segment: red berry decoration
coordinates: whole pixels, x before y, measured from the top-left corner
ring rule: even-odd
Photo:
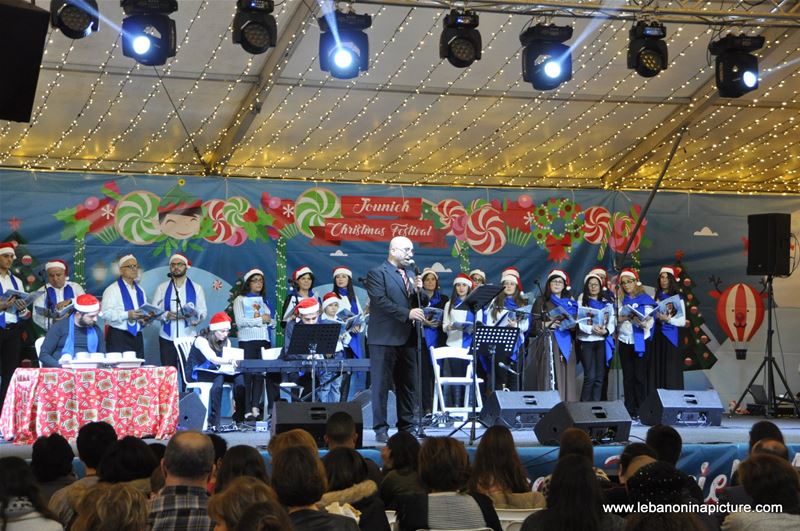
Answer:
[[[688,367],[692,366],[693,365],[693,361],[690,357],[686,357],[684,360],[684,364]]]
[[[696,307],[691,307],[690,309],[690,313],[693,315],[697,315],[698,313],[698,308]]]
[[[709,339],[707,335],[702,335],[700,338],[701,343],[703,344],[707,344],[709,341]]]
[[[687,294],[687,300],[692,301],[693,299],[693,294]]]
[[[703,358],[706,360],[709,359],[709,354],[708,352],[704,352],[703,354]]]
[[[683,281],[684,286],[688,287],[691,286],[691,279],[689,278],[684,278]]]
[[[698,333],[700,331],[699,328],[700,327],[694,327],[693,329],[694,333]]]
[[[33,260],[31,256],[29,255],[24,255],[21,259],[22,264],[27,266],[31,265]]]

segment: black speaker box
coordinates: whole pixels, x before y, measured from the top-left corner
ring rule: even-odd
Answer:
[[[513,392],[495,391],[486,401],[479,415],[480,420],[488,426],[501,425],[511,429],[520,428],[531,428],[537,424],[542,417],[560,402],[559,391],[517,391]]]
[[[201,431],[207,414],[207,409],[203,404],[198,394],[191,392],[187,392],[182,395],[179,400],[179,416],[178,425],[179,429]]]
[[[0,120],[10,120],[20,122],[30,122],[49,22],[49,12],[22,0],[0,0],[0,20],[3,26],[3,43],[6,48],[0,55],[0,69],[3,73],[3,80],[0,84]]]
[[[649,425],[663,424],[667,425],[720,426],[723,412],[723,406],[716,391],[691,391],[658,389],[648,396],[639,409],[639,416],[642,424]]]
[[[790,245],[791,214],[775,213],[748,215],[748,252],[747,275],[770,275],[779,276],[788,275],[790,271],[790,259],[789,255]]]
[[[560,402],[540,420],[534,429],[535,434],[541,445],[558,445],[562,433],[568,428],[574,427],[586,431],[592,440],[599,444],[614,442],[623,442],[628,441],[631,427],[631,420],[621,400],[611,402]]]
[[[354,419],[358,436],[357,446],[362,448],[363,432],[363,424],[361,406],[358,402],[335,403],[283,402],[274,402],[270,428],[270,436],[298,428],[309,432],[314,438],[320,448],[325,447],[324,437],[326,429],[326,423],[329,417],[336,412],[343,411],[347,413]]]

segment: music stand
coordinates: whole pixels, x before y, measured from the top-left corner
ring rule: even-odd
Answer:
[[[316,403],[316,369],[317,353],[335,353],[341,330],[341,323],[320,323],[309,325],[298,322],[293,328],[290,343],[287,349],[287,356],[301,357],[310,356],[312,377],[312,388],[311,401]]]
[[[496,355],[505,353],[509,354],[513,354],[513,350],[519,335],[519,329],[515,327],[499,326],[483,326],[476,329],[473,339],[473,345],[476,351],[474,356],[483,355],[487,355],[491,357],[492,374],[491,379],[491,385],[487,394],[495,391]]]
[[[475,316],[479,310],[484,308],[503,290],[502,286],[491,284],[484,284],[468,294],[466,298],[459,304],[454,309],[471,311]],[[453,430],[449,435],[450,436],[459,431],[468,423],[471,423],[469,444],[472,445],[475,439],[475,422],[482,422],[477,418],[476,407],[477,403],[476,390],[479,391],[477,384],[477,352],[475,349],[475,334],[472,340],[470,350],[473,365],[472,378],[472,383],[473,391],[471,394],[471,410],[466,420]],[[476,335],[478,328],[475,328]],[[476,327],[480,323],[476,323]]]

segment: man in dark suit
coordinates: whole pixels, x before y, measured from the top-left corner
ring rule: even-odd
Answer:
[[[367,285],[370,304],[368,339],[372,380],[371,391],[372,400],[373,428],[378,442],[388,442],[387,403],[390,382],[394,381],[397,403],[397,429],[404,431],[413,431],[414,415],[418,401],[415,391],[417,370],[416,349],[417,339],[414,323],[422,321],[424,317],[423,310],[418,307],[417,293],[421,288],[421,279],[416,278],[412,269],[413,243],[406,237],[395,237],[390,242],[388,259],[379,266],[369,271]]]

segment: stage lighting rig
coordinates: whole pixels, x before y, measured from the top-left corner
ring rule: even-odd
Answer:
[[[122,50],[124,56],[133,58],[139,63],[150,66],[164,65],[168,58],[175,56],[177,43],[175,22],[168,15],[178,10],[177,0],[119,0],[126,17],[122,20]]]
[[[272,13],[274,9],[274,0],[237,0],[237,10],[233,21],[232,34],[233,43],[241,45],[244,50],[252,54],[259,54],[264,53],[271,47],[275,46],[277,38],[277,30],[276,21]]]
[[[446,58],[454,67],[465,68],[469,66],[476,60],[481,60],[482,37],[477,29],[479,22],[479,16],[473,11],[453,9],[444,19],[444,28],[440,38],[439,55],[442,59]]]
[[[524,47],[522,58],[522,64],[523,80],[532,83],[533,88],[537,90],[551,90],[572,78],[572,56],[569,46],[562,44],[572,37],[573,30],[572,26],[562,26],[538,24],[527,29],[519,35],[520,42]]]
[[[369,51],[368,36],[363,31],[371,26],[372,18],[367,14],[357,14],[353,12],[343,12],[336,10],[318,19],[321,32],[319,46],[320,69],[330,73],[332,77],[340,79],[350,79],[355,77],[362,71],[368,70],[369,62]]]
[[[98,6],[96,0],[51,0],[50,9],[51,25],[58,28],[66,37],[73,39],[80,39],[88,36],[93,32],[98,31],[99,23],[99,17]]]
[[[655,76],[668,67],[668,54],[667,45],[663,40],[666,36],[666,29],[664,25],[656,21],[649,22],[639,21],[630,29],[630,39],[627,57],[627,68],[636,70],[639,75],[647,78]]]
[[[729,33],[725,37],[709,43],[709,53],[716,56],[715,68],[716,84],[720,96],[724,97],[737,98],[749,92],[758,88],[758,59],[750,53],[763,47],[765,40],[763,36],[750,36],[743,34],[736,36]]]

